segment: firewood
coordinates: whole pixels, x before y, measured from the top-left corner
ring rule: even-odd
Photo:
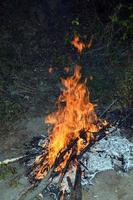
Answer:
[[[30,186],[27,190],[21,193],[17,200],[28,200],[32,199],[40,193],[47,187],[49,183],[49,179],[53,177],[54,171],[63,161],[63,159],[66,153],[76,146],[77,142],[79,138],[77,138],[71,142],[66,148],[65,150],[58,155],[53,166],[52,167],[49,171],[46,177],[42,180],[40,182],[37,186],[35,185]],[[81,153],[77,156],[76,155],[73,150],[69,158],[67,163],[63,169],[62,168],[63,175],[64,176],[60,179],[60,183],[63,179],[62,178],[63,178],[67,171],[69,166],[70,162],[75,159],[80,159],[81,156],[94,144],[95,144],[96,141],[91,141]],[[102,137],[96,137],[98,138],[97,141],[106,136],[105,132],[104,135],[102,132]],[[74,195],[76,195],[75,193]]]
[[[35,198],[33,197],[35,197],[45,189],[49,184],[49,179],[51,178],[51,174],[53,173],[54,168],[51,168],[48,173],[46,177],[44,177],[44,178],[37,186],[34,184],[29,187],[29,188],[22,192],[18,198],[16,199],[19,200],[31,200]]]
[[[77,151],[76,147],[77,145],[77,144],[76,142],[71,151],[71,153],[64,168],[63,168],[61,172],[61,176],[59,180],[59,187],[61,183],[62,182],[65,175],[68,169],[71,162],[75,160]]]
[[[62,162],[65,160],[63,159],[66,153],[70,151],[73,147],[73,146],[77,144],[78,138],[74,139],[66,148],[66,149],[63,150],[59,155],[58,157],[57,155],[57,157],[54,164],[54,169],[58,167],[61,163]]]
[[[80,160],[80,159],[85,152],[89,150],[91,150],[89,149],[99,141],[104,138],[108,136],[110,133],[108,134],[107,135],[106,130],[109,125],[108,125],[105,127],[97,133],[93,133],[93,137],[87,146],[81,151],[79,155],[77,155],[77,159]],[[113,130],[114,132],[114,129]]]
[[[17,200],[28,200],[32,199],[44,190],[48,185],[50,181],[49,180],[53,178],[55,173],[54,169],[55,170],[64,160],[64,156],[67,155],[65,154],[71,150],[71,154],[65,166],[62,170],[62,174],[63,176],[61,177],[59,182],[61,183],[69,167],[70,162],[74,160],[79,160],[79,165],[80,163],[81,165],[80,160],[82,156],[86,151],[90,150],[91,147],[97,143],[97,142],[111,134],[112,132],[116,130],[116,126],[115,129],[114,129],[107,134],[105,130],[105,128],[98,133],[93,133],[93,138],[87,146],[83,149],[79,155],[78,156],[75,152],[74,154],[74,149],[76,146],[79,139],[79,138],[74,139],[63,151],[59,153],[59,154],[55,160],[54,164],[50,170],[49,171],[46,177],[42,180],[40,182],[37,186],[33,185],[29,190],[29,188],[24,192],[23,192]],[[81,199],[81,197],[78,193],[78,196],[80,196],[80,198],[76,197],[76,198]],[[75,187],[74,187],[76,190],[76,183],[75,181]],[[74,196],[77,195],[74,191]]]
[[[4,165],[5,163],[5,165],[19,161],[27,156],[25,155],[23,156],[22,156],[14,158],[8,159],[1,161],[0,160],[0,165]]]

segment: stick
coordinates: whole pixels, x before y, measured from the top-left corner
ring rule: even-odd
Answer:
[[[28,156],[25,155],[23,156],[17,157],[15,158],[7,159],[3,161],[0,161],[0,165],[5,165],[3,164],[7,165],[7,164],[16,162]]]
[[[95,144],[102,139],[107,137],[109,135],[116,131],[118,128],[122,126],[122,125],[125,121],[126,120],[128,119],[133,112],[132,110],[128,115],[119,122],[119,124],[117,124],[113,130],[108,133],[110,134],[108,134],[104,131],[102,129],[102,134],[101,131],[98,133],[97,133],[94,135],[95,139],[95,140],[90,141],[90,142],[81,152],[77,157],[77,159],[80,159],[85,152],[89,150],[90,150],[91,147]]]
[[[31,200],[35,198],[33,197],[35,197],[40,193],[48,186],[50,177],[51,177],[51,175],[53,172],[54,168],[51,168],[46,177],[42,180],[38,186],[33,185],[29,187],[26,191],[22,192],[18,198],[15,200]]]
[[[83,165],[85,164],[79,160],[78,163],[84,167],[88,172],[90,170],[85,166],[87,165]]]
[[[63,162],[64,155],[70,150],[77,144],[78,138],[75,139],[67,146],[65,150],[61,153],[60,154],[56,159],[54,165],[54,169],[58,167],[59,165],[59,163],[60,165],[62,161]]]
[[[61,174],[62,172],[60,179],[59,180],[59,184],[58,182],[59,186],[60,188],[60,186],[67,171],[72,160],[75,160],[77,149],[76,151],[77,142],[73,147],[70,155],[68,160],[67,161],[67,162],[64,168],[63,167]]]
[[[82,156],[86,151],[90,150],[91,147],[95,144],[97,144],[95,143],[102,139],[106,137],[108,135],[104,132],[101,133],[101,130],[100,133],[96,133],[94,136],[95,140],[94,139],[90,141],[90,142],[80,153],[77,157],[77,159],[80,159]]]
[[[115,99],[105,110],[100,116],[100,118],[104,117],[104,116],[111,108],[118,100],[119,99]]]

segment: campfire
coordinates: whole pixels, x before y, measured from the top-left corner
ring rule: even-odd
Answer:
[[[81,73],[81,67],[77,64],[74,69],[74,74],[66,78],[61,78],[61,82],[63,86],[63,89],[56,102],[56,111],[50,114],[46,117],[45,121],[49,126],[48,133],[48,137],[42,140],[41,147],[42,151],[35,159],[30,169],[29,178],[31,182],[35,184],[41,182],[39,181],[45,182],[45,180],[49,181],[48,180],[56,182],[60,191],[61,199],[64,195],[66,190],[70,190],[76,187],[79,182],[81,183],[81,176],[83,172],[80,166],[86,167],[81,161],[82,155],[93,145],[99,140],[103,137],[105,137],[106,133],[101,134],[101,130],[105,129],[109,125],[105,120],[101,120],[97,115],[95,111],[96,105],[90,101],[90,95],[89,91],[87,87],[87,79],[82,80]]]
[[[77,166],[77,157],[90,142],[90,141],[95,139],[93,134],[98,132],[107,124],[100,120],[97,116],[95,112],[95,105],[90,102],[90,95],[86,85],[86,80],[81,83],[81,71],[80,73],[81,67],[77,65],[74,70],[74,75],[64,79],[62,77],[61,81],[64,87],[64,89],[61,93],[56,103],[57,109],[54,113],[48,115],[45,122],[51,125],[53,129],[49,129],[49,143],[43,145],[46,150],[45,154],[37,157],[35,161],[35,179],[40,179],[44,178],[55,163],[57,158],[59,158],[62,154],[62,158],[59,161],[58,165],[55,170],[61,174],[66,166],[68,165],[68,162],[70,162],[68,168],[71,168],[71,165]],[[74,142],[71,148],[67,148],[73,143]]]
[[[93,133],[98,133],[103,127],[107,125],[107,123],[98,118],[95,112],[95,104],[91,103],[90,98],[90,94],[87,87],[86,82],[87,84],[87,79],[81,82],[81,66],[76,65],[74,69],[74,74],[66,79],[61,78],[61,82],[63,86],[63,90],[59,96],[56,102],[56,106],[57,110],[46,117],[45,122],[52,126],[48,131],[48,141],[43,144],[44,152],[43,154],[38,156],[35,160],[33,170],[34,171],[33,175],[36,180],[43,179],[48,173],[50,169],[54,166],[54,170],[58,175],[62,177],[62,181],[66,171],[70,171],[74,167],[76,168],[78,164],[78,157],[81,153],[91,141],[95,140]],[[92,40],[86,45],[82,42],[80,40],[78,36],[75,36],[72,42],[71,42],[80,54],[84,48],[89,48],[92,42]]]

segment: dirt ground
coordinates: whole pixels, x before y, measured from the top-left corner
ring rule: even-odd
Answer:
[[[132,200],[133,198],[133,194],[132,190],[133,184],[133,171],[131,171],[127,174],[122,174],[124,175],[118,174],[114,171],[110,170],[111,171],[100,172],[102,173],[97,174],[93,181],[94,186],[90,186],[90,190],[83,192],[83,200],[122,200]]]
[[[83,196],[82,200],[133,200],[133,194],[132,190],[133,186],[133,171],[124,174],[115,172],[115,171],[110,170],[108,171],[102,172],[96,175],[92,181],[93,185],[89,186],[89,189],[83,187],[82,194]],[[41,134],[46,134],[46,126],[44,123],[44,117],[40,116],[22,120],[16,123],[14,128],[14,132],[10,133],[6,139],[5,142],[1,140],[0,150],[1,148],[0,160],[7,159],[5,158],[10,158],[23,155],[25,151],[24,142],[25,144],[25,137],[27,140],[27,144],[29,140],[30,141],[33,136],[37,136]],[[12,168],[8,167],[3,169],[3,175],[0,176],[0,200],[16,200],[16,198],[29,184],[24,172],[25,170],[23,166],[17,163],[12,165],[11,164]],[[46,199],[51,199],[51,197],[47,196]],[[13,168],[15,170],[13,173]],[[6,146],[5,144],[6,141]]]

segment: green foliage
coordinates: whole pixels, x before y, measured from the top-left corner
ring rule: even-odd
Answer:
[[[125,41],[131,38],[129,37],[132,37],[133,33],[133,4],[129,4],[128,6],[119,5],[116,9],[115,13],[110,17],[113,25],[117,30],[120,30],[120,34],[121,40]]]
[[[93,76],[93,80],[90,82],[89,83],[89,87],[91,91],[91,95],[92,99],[97,101],[101,104],[106,104],[117,98],[122,102],[123,107],[132,107],[133,105],[133,65],[131,65],[126,67],[124,66],[114,67],[110,73],[108,70],[109,69],[102,69],[102,74],[100,69],[92,71],[89,73]]]
[[[0,115],[0,120],[11,120],[12,117],[17,113],[21,112],[21,104],[18,103],[20,102],[15,102],[9,98],[4,96],[4,97],[1,98],[0,103],[1,110]]]
[[[132,107],[133,105],[133,65],[130,65],[132,66],[126,68],[123,73],[122,75],[122,73],[118,73],[119,78],[120,80],[118,85],[117,92],[118,98],[119,96],[122,100],[123,104],[123,106],[128,107]]]

